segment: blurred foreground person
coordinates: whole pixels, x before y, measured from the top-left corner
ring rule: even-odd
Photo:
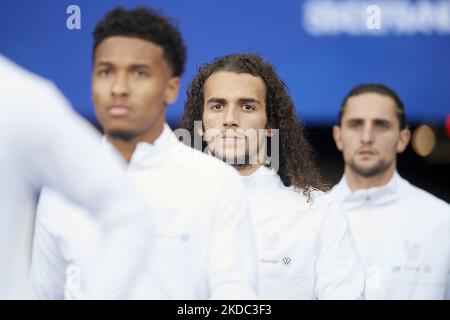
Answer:
[[[349,220],[354,237],[367,269],[366,299],[450,299],[450,205],[425,191],[414,186],[400,176],[396,170],[397,154],[404,151],[410,140],[410,131],[406,126],[404,107],[402,101],[394,91],[381,84],[363,84],[354,88],[343,101],[340,113],[339,125],[334,126],[333,133],[337,148],[342,152],[345,164],[344,175],[341,180],[331,191],[332,196],[341,203]]]
[[[149,245],[151,221],[143,201],[136,194],[123,173],[120,157],[104,157],[98,150],[99,136],[93,129],[71,110],[68,103],[53,84],[26,71],[0,55],[0,82],[2,90],[2,98],[0,102],[0,270],[0,299],[31,299],[30,268],[36,205],[39,194],[44,185],[54,188],[73,201],[89,210],[101,228],[99,251],[94,258],[86,262],[86,274],[81,284],[83,298],[114,298],[127,291],[134,278],[143,254]],[[119,262],[125,259],[128,261],[126,270]]]

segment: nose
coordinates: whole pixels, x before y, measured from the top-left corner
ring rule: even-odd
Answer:
[[[128,80],[126,74],[118,74],[115,78],[112,84],[111,91],[112,96],[116,97],[127,96],[129,93],[129,87]]]
[[[369,123],[368,123],[364,125],[361,135],[361,142],[365,144],[369,144],[373,142],[373,134],[374,134],[373,130],[373,126]]]
[[[229,107],[225,109],[224,117],[223,122],[224,127],[239,127],[239,108],[235,106],[229,106]]]

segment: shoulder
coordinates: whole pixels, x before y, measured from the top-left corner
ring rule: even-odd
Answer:
[[[316,230],[325,238],[332,237],[338,234],[344,234],[348,228],[348,221],[340,203],[334,199],[330,192],[325,192],[314,188],[310,190],[310,196],[308,197],[301,192],[297,193],[297,197],[301,199],[296,208],[302,208],[301,211],[306,213],[310,217],[311,227],[316,226]]]
[[[235,168],[214,157],[187,146],[181,142],[177,141],[176,144],[176,148],[173,148],[171,157],[173,161],[189,169],[189,173],[201,176],[202,177],[206,176],[210,179],[222,179],[236,181],[240,181],[238,172]]]
[[[401,185],[401,190],[405,203],[408,207],[417,209],[420,211],[426,212],[427,216],[435,216],[439,219],[444,219],[444,221],[448,221],[450,224],[450,205],[445,201],[422,189],[418,187],[413,185],[402,177],[400,181]]]
[[[313,201],[311,205],[311,210],[321,217],[321,219],[326,220],[338,221],[345,222],[346,218],[345,219],[344,211],[341,204],[334,198],[330,192],[325,192],[316,190],[312,193]]]
[[[336,203],[332,198],[330,194],[314,188],[309,189],[309,195],[305,195],[304,190],[299,190],[291,186],[289,187],[281,186],[279,192],[275,193],[278,195],[279,200],[288,203],[292,206],[296,206],[299,212],[305,212],[314,216],[320,220],[326,217],[327,213],[331,211],[335,212],[337,207]]]
[[[306,195],[302,190],[298,190],[292,186],[290,187],[284,187],[284,189],[289,190],[289,196],[293,198],[295,197],[300,202],[305,204],[312,212],[322,212],[327,208],[333,203],[331,195],[315,188],[309,188],[309,195]]]

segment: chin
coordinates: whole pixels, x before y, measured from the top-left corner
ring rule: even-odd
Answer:
[[[134,131],[127,128],[113,127],[111,128],[105,129],[105,133],[110,137],[126,141],[131,140],[135,135]]]
[[[387,170],[388,166],[386,163],[382,162],[378,162],[371,165],[361,165],[357,163],[353,163],[351,166],[354,172],[358,173],[360,175],[368,178],[371,177],[376,176],[381,174]]]

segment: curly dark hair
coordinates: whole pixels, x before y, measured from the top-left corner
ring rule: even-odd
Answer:
[[[279,78],[271,64],[264,61],[258,54],[234,54],[214,59],[212,63],[203,64],[187,90],[187,98],[180,126],[190,131],[192,139],[197,134],[194,129],[194,121],[202,121],[204,104],[204,84],[213,73],[220,71],[228,71],[238,73],[246,73],[262,79],[266,88],[266,112],[268,121],[267,126],[273,129],[279,129],[280,144],[279,149],[279,169],[278,173],[285,186],[294,186],[296,191],[302,191],[309,201],[312,200],[311,191],[315,189],[324,190],[325,188],[314,162],[314,154],[311,146],[305,135],[304,126],[296,116],[294,105],[284,82]]]
[[[164,55],[172,70],[172,76],[180,76],[184,73],[186,58],[186,49],[180,33],[172,20],[146,7],[138,7],[134,9],[128,10],[121,7],[116,7],[107,13],[103,19],[96,26],[93,32],[94,44],[93,50],[94,54],[96,49],[101,42],[107,38],[113,36],[126,36],[139,38],[150,41],[162,47],[164,51]]]

